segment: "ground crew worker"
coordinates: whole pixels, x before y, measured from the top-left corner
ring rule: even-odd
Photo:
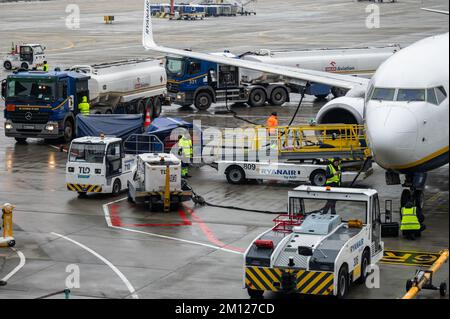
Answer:
[[[90,105],[86,96],[84,96],[82,97],[82,101],[78,106],[79,112],[83,115],[89,115],[90,113]]]
[[[401,208],[401,214],[402,216],[400,229],[405,237],[409,239],[414,240],[416,236],[419,237],[421,233],[425,228],[425,226],[421,224],[417,215],[417,208],[413,205],[411,201],[408,201],[405,206]]]
[[[269,118],[267,120],[267,126],[269,130],[269,134],[272,136],[276,134],[276,129],[278,126],[278,122],[277,113],[275,112],[273,112]]]
[[[341,185],[342,174],[341,169],[341,164],[340,159],[336,158],[330,160],[326,171],[326,179],[327,177],[326,185],[329,186],[336,187],[340,187]]]
[[[189,139],[184,137],[184,135],[179,135],[178,138],[178,155],[183,157],[181,175],[182,173],[182,177],[189,178],[189,169],[190,159],[192,158],[193,154],[193,150],[192,141]]]
[[[43,67],[43,71],[46,72],[50,71],[49,70],[49,66],[47,62],[48,61],[44,61]]]

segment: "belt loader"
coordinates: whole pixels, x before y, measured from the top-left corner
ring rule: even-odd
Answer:
[[[377,192],[371,189],[360,189],[307,186],[303,185],[289,192],[288,214],[279,216],[275,220],[276,226],[257,237],[252,243],[245,253],[244,278],[244,286],[252,298],[262,297],[265,291],[307,294],[312,295],[333,295],[339,297],[345,297],[349,290],[350,284],[354,282],[365,282],[369,265],[377,263],[383,256],[384,244],[381,240],[381,231],[380,208]]]

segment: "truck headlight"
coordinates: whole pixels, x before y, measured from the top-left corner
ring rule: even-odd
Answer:
[[[185,99],[185,95],[183,94],[177,94],[177,98],[176,96],[177,100],[184,100]]]
[[[47,124],[45,127],[46,130],[51,132],[55,130],[55,125],[53,124]]]
[[[11,130],[13,127],[12,123],[6,122],[5,125],[5,130]]]

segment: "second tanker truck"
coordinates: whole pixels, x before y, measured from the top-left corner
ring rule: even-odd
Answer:
[[[87,97],[91,104],[90,114],[143,114],[149,113],[153,119],[161,114],[161,106],[165,102],[167,94],[167,81],[165,69],[163,63],[157,59],[144,59],[113,62],[89,66],[85,65],[74,66],[66,71],[53,71],[49,72],[37,71],[17,72],[8,76],[2,83],[2,95],[5,100],[5,136],[14,138],[19,142],[25,142],[27,138],[61,139],[66,143],[75,137],[76,117],[79,112],[78,107],[83,97]]]

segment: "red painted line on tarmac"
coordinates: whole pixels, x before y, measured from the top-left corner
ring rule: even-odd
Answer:
[[[181,207],[178,212],[180,217],[181,217],[182,221],[181,223],[133,223],[129,224],[123,223],[120,216],[117,211],[118,206],[119,205],[115,204],[110,205],[110,209],[111,225],[118,227],[170,227],[191,226],[192,222],[187,218],[186,213]]]
[[[242,253],[246,252],[244,251],[246,250],[240,248],[227,245],[218,239],[212,231],[201,219],[191,208],[185,207],[185,208],[190,214],[192,218],[199,226],[202,231],[206,236],[209,241],[213,244],[222,248]]]

